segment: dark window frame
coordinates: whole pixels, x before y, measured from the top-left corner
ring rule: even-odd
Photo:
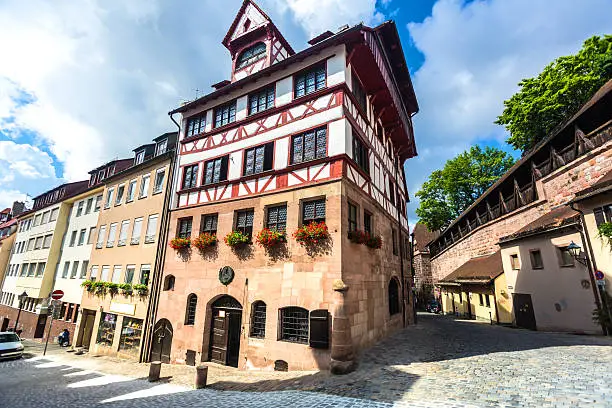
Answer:
[[[356,231],[358,228],[358,206],[349,201],[348,204],[348,231],[351,232]]]
[[[394,228],[392,228],[392,249],[393,255],[398,255],[398,234],[396,229]]]
[[[237,106],[236,99],[229,102],[219,106],[215,107],[213,111],[213,122],[214,128],[217,128],[228,125],[236,121]]]
[[[307,225],[314,222],[316,223],[325,222],[326,220],[326,198],[316,198],[302,201],[301,206],[301,221],[302,225]],[[313,216],[307,218],[306,215],[307,206],[312,205],[310,204],[314,205]],[[322,209],[323,215],[320,214],[321,207],[316,205],[319,204],[323,203]]]
[[[176,278],[175,277],[174,275],[170,274],[171,275],[167,275],[164,280],[163,291],[174,291]]]
[[[187,121],[186,133],[186,137],[190,137],[198,135],[205,132],[206,122],[206,114],[203,114],[192,117],[190,117]]]
[[[176,237],[179,238],[191,238],[193,223],[193,217],[184,217],[178,219]]]
[[[213,214],[204,214],[201,216],[200,229],[200,234],[207,233],[216,235],[218,226],[218,212]],[[208,219],[212,223],[210,228],[207,227]]]
[[[252,303],[251,310],[251,321],[249,337],[254,338],[265,339],[265,331],[267,312],[267,307],[266,303],[260,300],[258,300]]]
[[[279,321],[278,340],[294,343],[303,344],[309,344],[309,330],[310,326],[309,315],[309,310],[296,306],[287,306],[279,309]]]
[[[327,126],[324,126],[315,128],[296,134],[291,137],[290,154],[291,152],[290,164],[293,165],[299,164],[327,157],[328,153],[328,139],[327,135],[328,131]],[[314,140],[306,140],[312,138]]]
[[[247,107],[249,116],[257,113],[262,112],[275,107],[275,103],[276,93],[275,85],[274,84],[253,92],[248,95]]]
[[[297,73],[293,77],[293,99],[297,99],[306,96],[315,92],[327,88],[327,65],[325,60],[324,62],[313,65]],[[308,83],[312,80],[312,84]]]
[[[373,231],[372,226],[372,220],[373,216],[372,213],[368,212],[369,211],[364,210],[363,223],[364,228],[364,232],[371,234],[372,234]]]
[[[367,93],[365,92],[365,88],[362,83],[359,77],[355,73],[355,71],[352,71],[351,84],[351,91],[357,102],[359,106],[363,111],[367,119]]]
[[[228,176],[229,164],[229,155],[223,156],[211,159],[205,162],[203,168],[203,180],[202,184],[207,185],[227,181]],[[217,163],[219,167],[218,178],[216,180],[216,171]],[[210,167],[211,172],[209,175],[209,168]]]
[[[199,164],[194,164],[183,167],[182,185],[182,189],[188,189],[197,187],[197,181],[199,168]]]
[[[241,51],[236,60],[235,70],[237,71],[242,69],[266,57],[267,55],[267,45],[263,42],[260,41],[247,47]],[[254,51],[259,51],[255,54]]]
[[[273,141],[264,144],[255,146],[244,150],[243,159],[243,176],[247,176],[261,173],[263,172],[272,170],[274,163],[273,163],[275,143]],[[258,168],[258,159],[261,151],[261,168]],[[249,157],[251,153],[253,157],[249,164]]]
[[[353,160],[361,170],[363,170],[366,174],[370,175],[369,158],[369,149],[366,144],[362,141],[361,137],[356,133],[358,132],[353,131],[353,147],[352,145]]]
[[[286,232],[287,216],[287,204],[282,204],[278,205],[269,206],[266,210],[266,219],[265,228],[272,230],[275,230],[279,232]],[[284,220],[281,218],[284,217]]]
[[[399,293],[400,295],[401,286],[398,281],[394,276],[389,282],[388,287],[388,292],[389,312],[390,316],[400,313],[400,298]]]
[[[237,210],[235,213],[235,225],[234,230],[240,232],[245,235],[249,236],[252,239],[254,219],[254,209],[249,209]],[[241,223],[241,217],[244,213],[244,225],[240,225]],[[251,215],[250,225],[249,223],[249,214]]]
[[[540,249],[533,249],[529,251],[530,255],[531,268],[534,269],[542,269],[544,268],[542,255]],[[539,264],[537,264],[536,259],[536,255],[534,254],[538,254],[539,258]]]
[[[187,298],[185,318],[184,325],[194,326],[195,321],[197,306],[197,295],[193,293],[190,293]]]

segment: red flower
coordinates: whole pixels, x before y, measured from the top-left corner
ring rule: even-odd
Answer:
[[[207,248],[211,246],[216,245],[217,241],[217,235],[213,234],[206,232],[207,233],[203,233],[199,236],[193,240],[193,245],[200,250],[204,250]]]
[[[178,250],[189,248],[191,244],[191,242],[190,238],[175,238],[170,241],[170,245],[173,249]]]
[[[307,225],[304,225],[296,230],[293,235],[297,242],[298,242],[302,245],[315,245],[328,239],[330,237],[327,225],[323,222],[317,223],[313,222]]]
[[[269,248],[278,244],[282,242],[286,242],[286,237],[284,233],[275,230],[271,230],[266,228],[259,232],[256,238],[258,244],[263,247]]]

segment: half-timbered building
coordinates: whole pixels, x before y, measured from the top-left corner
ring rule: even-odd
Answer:
[[[395,24],[391,20],[371,29],[363,24],[326,32],[309,41],[309,47],[297,54],[267,15],[253,1],[245,0],[223,41],[232,58],[231,78],[213,85],[215,91],[169,112],[181,129],[169,230],[174,249],[167,248],[160,287],[158,308],[150,317],[154,326],[150,359],[190,364],[205,360],[246,369],[351,369],[356,352],[414,320],[407,253],[408,225],[406,214],[407,191],[402,163],[416,154],[411,117],[419,110]]]

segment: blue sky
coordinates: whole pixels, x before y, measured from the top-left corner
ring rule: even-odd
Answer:
[[[128,0],[92,0],[84,3],[67,0],[6,0],[0,3],[0,48],[4,53],[0,66],[0,208],[9,205],[15,199],[37,195],[63,182],[86,179],[88,170],[114,158],[130,156],[132,148],[174,128],[166,113],[181,103],[211,90],[210,85],[229,77],[230,57],[221,42],[242,0]],[[502,102],[516,92],[519,80],[535,75],[548,63],[558,56],[576,52],[586,38],[596,34],[612,33],[612,0],[352,0],[258,0],[296,50],[306,48],[308,39],[323,31],[361,22],[374,25],[391,18],[396,21],[421,109],[415,118],[415,134],[419,156],[406,162],[407,184],[413,200],[409,207],[411,224],[415,222],[415,193],[431,171],[443,165],[445,161],[475,143],[506,148],[504,130],[492,123],[503,108]]]

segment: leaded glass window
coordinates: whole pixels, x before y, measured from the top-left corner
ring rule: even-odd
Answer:
[[[208,161],[205,165],[205,184],[209,184],[227,180],[228,156],[223,157],[219,158]]]
[[[269,143],[265,145],[252,148],[245,151],[245,156],[244,175],[249,175],[258,173],[272,169],[272,163],[274,143]]]
[[[205,116],[206,115],[202,115],[202,116],[195,117],[188,120],[187,131],[187,137],[197,135],[203,132],[204,132],[206,123]]]
[[[265,338],[266,312],[266,304],[262,301],[257,301],[252,304],[251,324],[250,337],[259,338]]]
[[[264,43],[260,42],[248,48],[240,54],[237,60],[236,65],[236,69],[242,68],[255,62],[260,59],[264,58],[266,54],[266,46]]]
[[[249,104],[248,102],[249,115],[263,111],[270,108],[274,107],[275,93],[274,85],[272,86],[249,95]]]
[[[305,95],[309,94],[324,88],[326,85],[326,72],[325,65],[320,65],[298,74],[294,78],[294,98],[298,98]]]
[[[194,294],[190,294],[187,299],[186,315],[185,320],[185,325],[194,325],[195,323],[195,319],[197,303],[197,296]]]
[[[254,217],[254,210],[250,209],[250,210],[237,211],[236,222],[236,230],[241,232],[241,233],[250,237],[252,236],[253,223]]]
[[[292,152],[291,163],[296,164],[312,160],[326,157],[327,153],[327,148],[326,127],[315,129],[294,136],[292,142]]]
[[[197,183],[197,179],[198,165],[188,166],[184,168],[183,177],[182,188],[185,189],[192,188],[196,187]]]
[[[218,215],[216,214],[210,214],[208,215],[203,215],[201,219],[201,233],[217,234],[217,231]]]
[[[215,117],[214,126],[215,128],[226,125],[235,121],[236,111],[236,100],[229,103],[216,108],[214,112],[215,112]]]
[[[302,219],[304,225],[308,224],[312,222],[317,222],[317,223],[325,221],[325,199],[321,199],[317,200],[307,201],[303,203],[303,215]]]
[[[266,227],[271,230],[275,230],[281,232],[285,232],[286,228],[287,214],[287,205],[282,205],[268,208],[267,214]]]

